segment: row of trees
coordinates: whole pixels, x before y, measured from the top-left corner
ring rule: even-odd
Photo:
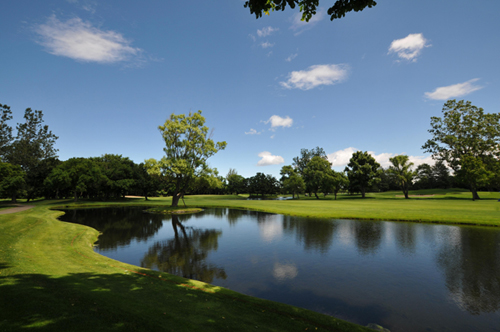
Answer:
[[[293,164],[282,167],[280,182],[272,176],[259,173],[247,180],[231,169],[226,178],[220,176],[215,168],[210,168],[207,159],[226,147],[226,142],[214,142],[201,112],[178,115],[172,114],[159,129],[165,142],[165,156],[161,160],[149,159],[138,165],[120,155],[107,155],[91,158],[72,158],[64,162],[58,161],[54,144],[57,138],[44,124],[42,112],[26,109],[23,123],[18,123],[16,136],[12,136],[12,129],[7,122],[13,118],[10,107],[0,104],[0,197],[9,196],[14,202],[20,193],[29,200],[39,196],[53,197],[73,195],[77,199],[82,196],[107,199],[133,193],[148,196],[159,191],[173,196],[172,205],[177,206],[180,199],[187,193],[235,193],[248,192],[255,195],[270,195],[280,192],[295,195],[306,193],[319,198],[318,193],[337,195],[339,191],[360,192],[364,198],[367,191],[401,189],[407,199],[409,188],[420,189],[463,185],[471,190],[473,199],[479,199],[477,192],[481,188],[498,189],[500,185],[500,113],[487,114],[469,102],[450,100],[443,106],[443,117],[431,117],[431,137],[422,148],[438,161],[434,166],[421,165],[415,169],[408,156],[400,155],[390,159],[392,165],[387,169],[383,169],[368,152],[359,151],[354,153],[343,173],[334,171],[323,149],[318,147],[310,150],[302,149],[300,155],[293,159]],[[453,170],[453,176],[449,174],[448,166]]]

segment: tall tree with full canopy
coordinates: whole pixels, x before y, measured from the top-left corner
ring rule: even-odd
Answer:
[[[280,172],[282,176],[280,180],[284,193],[292,193],[292,198],[295,198],[295,193],[297,196],[297,198],[301,198],[299,196],[300,193],[304,192],[305,188],[305,183],[302,177],[298,173],[292,166],[283,166]]]
[[[323,192],[325,195],[333,189],[334,172],[331,168],[331,164],[329,161],[318,156],[314,156],[309,162],[306,167],[304,171],[304,180],[308,188],[314,193],[316,198],[319,199],[318,192]]]
[[[366,189],[380,181],[380,164],[367,152],[356,151],[351,157],[348,165],[346,166],[345,171],[347,174],[349,180],[349,184],[350,188],[354,188],[358,189],[361,193],[363,198],[365,198]]]
[[[172,179],[174,186],[172,202],[172,207],[177,207],[179,200],[185,193],[194,177],[212,172],[207,163],[207,159],[219,151],[225,149],[227,143],[224,141],[215,143],[212,139],[208,132],[209,128],[205,125],[205,119],[200,111],[187,115],[183,114],[179,115],[172,114],[166,121],[164,125],[158,127],[166,144],[164,151],[166,155],[162,158],[161,163],[162,172],[168,177]]]
[[[411,183],[412,185],[413,179],[417,175],[417,171],[412,170],[414,163],[409,162],[409,157],[406,155],[398,155],[389,159],[392,164],[388,170],[390,174],[394,177],[396,181],[399,185],[404,194],[405,199],[410,199],[408,194]]]
[[[312,149],[301,149],[299,156],[293,158],[293,166],[298,173],[303,179],[305,175],[304,171],[306,167],[313,157],[317,156],[327,161],[327,156],[323,148],[317,147]],[[308,192],[310,197],[313,191],[311,187],[309,187],[306,180],[306,192]]]
[[[317,7],[319,6],[319,0],[249,0],[244,3],[245,8],[249,8],[251,13],[256,15],[257,18],[262,17],[263,13],[268,15],[270,11],[284,11],[288,4],[293,9],[298,5],[299,9],[302,13],[302,20],[309,21],[312,16],[316,14]],[[332,7],[327,10],[331,20],[337,19],[345,16],[346,13],[354,10],[356,12],[361,11],[367,7],[370,8],[378,4],[373,0],[337,0]]]
[[[442,108],[443,117],[431,117],[431,127],[428,131],[433,135],[422,147],[426,152],[432,153],[432,157],[437,160],[444,161],[452,168],[457,178],[466,184],[471,191],[473,201],[480,198],[477,192],[478,187],[485,185],[494,178],[498,167],[500,156],[500,113],[484,113],[484,109],[471,105],[471,101],[465,101],[448,100]]]
[[[33,111],[31,108],[26,108],[24,116],[24,123],[18,123],[16,127],[17,131],[16,137],[6,151],[6,159],[9,163],[20,166],[26,174],[26,188],[28,201],[36,196],[40,194],[40,190],[44,179],[50,172],[50,165],[55,165],[58,163],[56,154],[58,150],[53,147],[58,137],[52,133],[44,123],[42,111],[38,110]]]

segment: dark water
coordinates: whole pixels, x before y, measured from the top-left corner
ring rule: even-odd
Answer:
[[[344,220],[317,220],[256,212],[225,209],[213,209],[192,215],[175,217],[147,214],[136,208],[104,208],[98,209],[68,210],[62,220],[89,225],[101,231],[96,251],[111,258],[135,265],[204,281],[250,295],[306,308],[361,324],[378,323],[394,332],[431,331],[500,331],[500,229],[411,223]]]

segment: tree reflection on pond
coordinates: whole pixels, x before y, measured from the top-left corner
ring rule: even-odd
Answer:
[[[437,256],[438,265],[444,273],[446,285],[454,302],[461,307],[474,315],[496,312],[500,307],[500,232],[491,232],[491,230],[482,228],[463,227],[447,234],[447,238]]]
[[[192,227],[185,227],[180,221],[178,215],[173,215],[171,221],[174,232],[174,238],[154,243],[141,261],[141,266],[147,268],[153,269],[209,283],[213,281],[214,277],[221,279],[226,279],[226,273],[223,268],[218,267],[213,264],[207,263],[206,259],[210,251],[216,251],[218,247],[218,239],[222,232],[214,229],[196,229]]]

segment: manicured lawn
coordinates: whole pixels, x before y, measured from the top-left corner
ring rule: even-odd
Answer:
[[[493,226],[500,226],[500,202],[496,201],[500,198],[500,193],[479,192],[481,200],[472,201],[470,192],[454,189],[456,190],[444,190],[412,191],[409,195],[435,195],[415,197],[408,199],[401,198],[402,193],[398,191],[373,194],[368,194],[364,200],[359,196],[339,195],[337,201],[330,197],[319,199],[302,197],[294,200],[247,200],[243,197],[231,196],[187,196],[185,200],[189,206],[211,207],[220,206],[271,212],[275,213],[318,218],[357,219],[407,221],[461,224],[471,224]]]
[[[0,215],[0,331],[17,331],[32,328],[37,331],[238,331],[250,330],[283,331],[367,331],[365,328],[306,310],[242,295],[229,290],[190,280],[121,263],[96,254],[91,248],[98,235],[96,230],[80,225],[61,222],[55,218],[62,213],[49,209],[56,207],[93,207],[111,205],[131,205],[160,206],[165,210],[170,203],[170,198],[155,198],[147,202],[139,197],[113,202],[36,201],[33,209],[14,214]],[[435,195],[415,197],[409,200],[399,197],[400,192],[369,194],[365,200],[355,196],[340,195],[338,200],[305,198],[298,200],[266,201],[248,200],[243,196],[186,196],[187,207],[229,207],[320,218],[350,218],[474,224],[500,226],[500,193],[479,193],[483,200],[472,202],[469,193],[458,190],[409,192],[413,195]]]

